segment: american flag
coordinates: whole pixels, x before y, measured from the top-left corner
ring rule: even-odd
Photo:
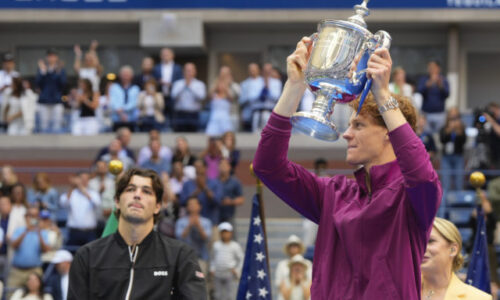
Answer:
[[[484,214],[481,207],[477,206],[477,225],[473,249],[468,269],[466,283],[467,283],[487,293],[491,293],[489,264],[488,257],[488,249]]]
[[[256,194],[253,199],[252,213],[250,221],[250,225],[247,242],[245,257],[237,296],[237,300],[272,300],[271,292],[270,275],[266,255],[266,249],[267,241],[265,240],[263,228],[260,215],[259,202]]]

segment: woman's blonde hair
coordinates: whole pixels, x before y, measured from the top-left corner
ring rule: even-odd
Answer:
[[[433,223],[433,228],[437,230],[442,237],[449,243],[453,243],[457,245],[457,255],[453,258],[452,271],[454,272],[458,271],[463,265],[464,259],[461,252],[462,248],[462,238],[456,226],[451,222],[445,219],[440,218],[436,217]]]

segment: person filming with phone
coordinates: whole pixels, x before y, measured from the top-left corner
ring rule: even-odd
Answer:
[[[25,215],[26,222],[26,226],[20,227],[14,231],[10,241],[10,245],[14,250],[14,254],[8,280],[8,289],[20,288],[28,279],[31,273],[35,273],[41,276],[42,274],[42,267],[41,255],[42,253],[50,250],[50,246],[48,244],[48,233],[40,228],[39,223],[39,209],[36,207],[29,207]]]

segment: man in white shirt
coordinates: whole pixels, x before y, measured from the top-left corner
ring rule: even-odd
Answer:
[[[88,172],[79,172],[77,175],[70,178],[71,188],[67,193],[62,194],[60,200],[61,206],[68,208],[68,216],[67,225],[69,228],[69,238],[67,244],[73,246],[80,246],[96,239],[96,231],[98,215],[101,204],[101,200],[98,193],[88,188],[90,176]]]
[[[172,98],[174,101],[174,131],[179,132],[195,132],[198,130],[199,118],[199,113],[202,107],[202,102],[206,96],[206,87],[204,83],[196,78],[196,67],[193,63],[189,62],[184,65],[184,79],[178,80],[173,84],[172,93]]]
[[[271,77],[272,65],[266,63],[263,73],[264,77],[260,76],[260,67],[255,63],[250,63],[248,69],[249,77],[241,83],[241,90],[239,102],[242,110],[241,117],[243,122],[242,126],[244,131],[250,131],[255,130],[262,126],[267,122],[265,112],[269,114],[281,93],[282,85],[280,80]]]
[[[101,201],[101,212],[99,215],[100,221],[104,224],[110,215],[114,206],[115,180],[113,176],[109,173],[108,168],[108,162],[99,159],[95,165],[95,174],[96,176],[89,181],[89,189],[95,191],[100,195]]]
[[[163,48],[160,52],[161,63],[155,66],[153,74],[156,79],[160,84],[160,89],[164,97],[165,104],[164,109],[167,123],[166,126],[170,126],[169,122],[172,118],[173,112],[173,105],[172,101],[171,96],[172,87],[174,82],[183,78],[183,74],[182,67],[174,62],[175,55],[173,50],[169,48]]]
[[[0,111],[4,112],[4,107],[5,103],[3,103],[2,95],[6,88],[10,87],[12,83],[12,78],[21,76],[15,69],[15,64],[14,57],[11,53],[6,53],[3,57],[3,67],[0,71]],[[0,115],[0,122],[2,122],[3,112]]]

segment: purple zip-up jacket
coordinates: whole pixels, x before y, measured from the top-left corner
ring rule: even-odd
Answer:
[[[420,300],[420,266],[435,215],[441,199],[441,186],[423,144],[407,123],[388,133],[394,149],[397,159],[384,165],[373,166],[370,171],[371,195],[367,190],[364,167],[355,172],[356,181],[340,174],[331,178],[321,178],[287,159],[288,144],[291,133],[290,119],[273,113],[264,130],[253,163],[254,171],[264,184],[289,205],[307,218],[319,224],[314,256],[311,295],[312,300]]]

